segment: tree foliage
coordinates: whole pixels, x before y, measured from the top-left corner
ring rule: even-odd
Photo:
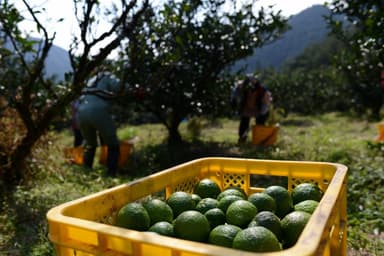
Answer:
[[[298,56],[294,59],[286,62],[280,70],[266,70],[261,72],[261,76],[264,82],[273,93],[274,108],[283,109],[286,114],[292,112],[304,114],[309,114],[322,113],[332,111],[349,111],[353,105],[352,94],[343,75],[333,66],[334,60],[334,56],[345,47],[343,43],[332,36],[331,36],[318,43],[312,45],[307,48]]]
[[[280,16],[280,12],[275,13],[262,9],[255,14],[251,3],[228,10],[223,7],[227,4],[233,4],[237,1],[192,0],[168,1],[157,9],[153,9],[152,18],[143,24],[144,30],[137,29],[125,49],[125,56],[120,60],[126,64],[125,75],[131,85],[132,94],[126,100],[136,102],[146,111],[154,114],[168,130],[170,143],[178,142],[182,140],[178,130],[179,125],[184,118],[200,115],[217,115],[228,110],[229,87],[233,84],[227,68],[236,61],[253,53],[254,48],[262,45],[275,39],[285,29],[285,20]]]
[[[354,110],[361,114],[367,113],[376,119],[380,118],[380,111],[383,105],[383,88],[379,85],[380,73],[384,70],[383,63],[383,5],[376,1],[331,1],[332,15],[326,18],[332,29],[331,36],[319,43],[309,47],[299,56],[285,65],[280,73],[269,71],[265,77],[267,83],[274,93],[274,100],[276,107],[284,108],[286,112],[297,112],[306,114],[330,111],[345,111]]]
[[[347,0],[333,0],[329,5],[332,10],[332,15],[328,17],[328,21],[332,28],[333,33],[344,42],[347,46],[338,56],[338,60],[339,70],[345,73],[352,90],[354,93],[355,108],[361,112],[369,110],[372,117],[376,119],[380,119],[380,110],[384,103],[383,94],[384,96],[384,89],[379,86],[380,73],[384,70],[384,5],[382,1],[368,0],[369,1]],[[340,14],[344,14],[347,18],[345,22],[336,17]]]
[[[273,93],[273,100],[275,109],[283,109],[285,113],[317,114],[332,111],[348,111],[353,103],[348,96],[349,92],[343,77],[339,75],[339,72],[331,66],[326,66],[315,69],[295,69],[278,72],[271,70],[265,71],[262,76],[265,83]]]
[[[16,136],[20,138],[12,145],[1,145],[0,180],[7,184],[14,184],[22,179],[26,161],[30,155],[32,149],[43,135],[48,131],[53,120],[61,115],[72,100],[79,96],[86,81],[95,71],[99,66],[103,65],[109,54],[120,45],[121,41],[129,36],[148,6],[148,1],[144,1],[140,6],[136,0],[114,3],[109,11],[105,10],[106,16],[100,15],[100,5],[99,1],[84,0],[80,1],[73,1],[75,8],[75,13],[79,26],[79,37],[74,37],[69,51],[73,72],[67,75],[67,79],[62,86],[57,85],[53,80],[44,76],[44,64],[55,38],[55,32],[48,31],[39,18],[44,14],[44,7],[32,7],[27,0],[23,0],[23,3],[36,26],[36,30],[41,36],[42,40],[34,40],[20,29],[20,23],[26,19],[19,11],[11,1],[1,0],[0,20],[1,34],[1,57],[0,72],[1,94],[4,108],[10,108],[22,122],[22,131],[9,129],[12,133],[3,136]],[[100,20],[108,17],[111,22],[110,28],[100,34],[93,33]],[[4,112],[2,108],[1,117],[5,119]]]

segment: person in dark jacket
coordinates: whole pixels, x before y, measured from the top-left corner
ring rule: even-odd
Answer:
[[[77,115],[79,104],[79,99],[75,99],[71,104],[71,118],[72,116],[71,123],[71,127],[74,137],[73,145],[74,147],[78,147],[82,145],[83,141],[83,137],[80,130],[77,120]]]
[[[77,121],[85,142],[83,158],[85,167],[92,168],[95,154],[98,143],[98,135],[103,143],[108,146],[107,166],[108,174],[113,176],[117,174],[119,154],[119,141],[117,135],[117,129],[111,113],[111,102],[123,91],[123,85],[120,84],[118,80],[113,78],[111,74],[107,72],[102,72],[92,79],[89,82],[83,91],[79,101],[79,105],[77,115]]]
[[[239,102],[239,106],[240,122],[238,130],[238,135],[239,137],[238,142],[241,143],[245,142],[247,138],[250,124],[250,119],[255,117],[257,125],[265,125],[266,122],[269,116],[269,106],[272,100],[271,93],[266,87],[261,84],[260,80],[253,76],[247,76],[242,82],[237,85],[233,94],[233,98],[237,98]]]

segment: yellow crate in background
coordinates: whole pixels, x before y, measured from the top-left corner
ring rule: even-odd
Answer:
[[[120,141],[120,150],[118,162],[118,167],[120,168],[124,168],[124,167],[132,154],[134,144],[130,141]],[[104,145],[105,146],[101,146],[100,150],[99,159],[99,163],[103,165],[106,165],[107,163],[108,151],[108,146]]]
[[[82,165],[83,163],[83,148],[82,146],[78,146],[78,147],[69,148],[65,148],[64,150],[64,154],[66,161],[66,162],[75,164]]]
[[[123,141],[120,141],[120,150],[118,162],[118,167],[123,169],[132,154],[134,146],[134,142],[127,140]],[[83,150],[84,152],[83,146],[77,146],[79,147],[69,148],[65,148],[64,151],[64,155],[67,163],[82,165],[84,161],[83,160]],[[108,150],[108,146],[104,145],[100,147],[99,148],[99,163],[106,166],[107,162]]]
[[[377,126],[378,130],[378,134],[376,140],[378,142],[383,142],[384,140],[384,122],[380,123]]]
[[[346,218],[346,181],[347,167],[338,163],[316,162],[263,160],[235,158],[200,158],[165,170],[146,177],[99,192],[58,206],[50,210],[47,214],[49,226],[49,237],[55,247],[57,255],[64,256],[94,255],[175,256],[275,256],[346,255],[346,241],[347,235]],[[238,186],[244,189],[248,195],[256,191],[264,190],[263,186],[254,186],[258,179],[262,180],[266,176],[273,176],[282,177],[288,181],[288,189],[292,190],[298,184],[309,181],[317,183],[324,192],[323,197],[297,242],[293,247],[279,252],[263,253],[254,253],[158,235],[153,233],[136,231],[113,226],[117,212],[121,207],[129,202],[146,198],[152,195],[168,197],[172,192],[180,190],[191,192],[198,181],[204,178],[210,178],[216,181],[222,189],[232,186]]]
[[[252,143],[255,145],[261,145],[265,146],[274,145],[277,141],[279,129],[279,126],[275,125],[273,126],[257,125],[253,125],[252,128]]]

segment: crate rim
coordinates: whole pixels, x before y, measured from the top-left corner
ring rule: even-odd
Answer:
[[[322,164],[336,167],[338,171],[341,170],[346,174],[348,168],[342,164],[330,162],[312,161],[306,161],[284,160],[258,159],[249,158],[225,157],[202,157],[204,158],[199,158],[186,162],[170,167],[150,175],[136,179],[127,183],[121,184],[114,187],[110,188],[87,195],[70,201],[59,205],[54,207],[47,212],[47,215],[52,216],[51,210],[53,212],[61,213],[60,209],[62,209],[71,205],[93,198],[111,191],[118,190],[124,187],[129,186],[133,184],[138,183],[145,179],[150,178],[154,178],[162,173],[169,172],[194,163],[202,162],[212,160],[226,160],[244,162],[244,161],[257,162],[282,163],[293,164],[309,164],[307,165],[316,164]]]

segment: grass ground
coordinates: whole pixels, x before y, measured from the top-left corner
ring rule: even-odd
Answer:
[[[116,178],[105,176],[105,168],[96,162],[94,171],[88,171],[78,166],[66,164],[62,153],[64,148],[71,145],[73,136],[67,131],[51,134],[47,143],[42,147],[36,149],[35,157],[31,162],[29,170],[30,178],[25,183],[6,195],[0,202],[0,255],[54,255],[54,250],[47,236],[47,223],[45,215],[48,210],[57,205],[161,170],[192,159],[209,156],[247,157],[262,159],[276,159],[306,161],[324,161],[342,163],[349,167],[348,186],[348,255],[384,255],[384,201],[382,196],[384,192],[384,144],[373,143],[377,134],[377,123],[360,120],[336,113],[314,116],[303,116],[291,115],[281,121],[281,127],[277,144],[271,147],[257,147],[249,143],[241,146],[237,146],[237,121],[225,119],[215,120],[204,120],[198,123],[201,130],[197,129],[191,134],[186,122],[181,125],[181,132],[186,141],[182,147],[170,148],[164,143],[167,133],[163,126],[156,124],[124,127],[118,131],[121,139],[134,134],[138,138],[131,158],[123,173]]]

